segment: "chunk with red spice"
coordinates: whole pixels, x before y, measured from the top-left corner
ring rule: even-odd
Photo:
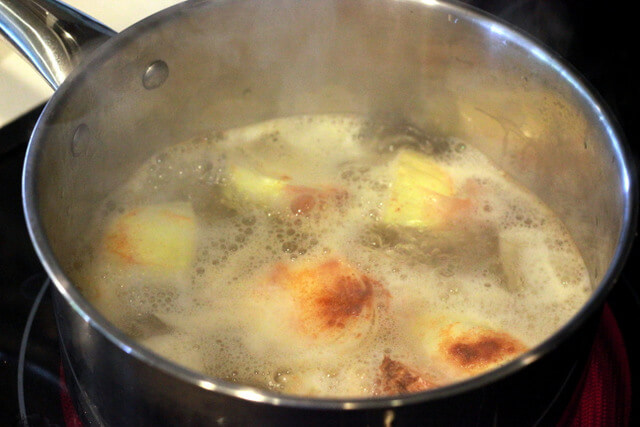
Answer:
[[[196,249],[196,222],[193,210],[189,203],[181,202],[174,202],[136,207],[129,210],[114,219],[110,224],[104,238],[102,249],[113,265],[122,269],[133,268],[139,268],[148,273],[166,274],[181,273],[189,270],[192,266]]]
[[[386,310],[391,296],[381,283],[338,258],[329,258],[318,262],[302,262],[292,268],[283,264],[277,265],[271,276],[271,283],[286,290],[292,297],[295,309],[295,328],[305,336],[317,341],[329,342],[334,341],[357,342],[368,336],[377,323],[380,312]]]
[[[322,209],[331,204],[340,204],[347,196],[346,190],[328,185],[308,186],[291,183],[289,177],[285,175],[279,176],[271,176],[249,167],[242,167],[231,163],[227,171],[227,180],[223,188],[224,202],[235,209],[245,209],[247,204],[257,206],[263,209],[274,210],[295,215],[305,215],[315,209]]]
[[[391,164],[391,179],[389,196],[385,203],[382,218],[383,222],[390,225],[435,229],[442,227],[471,207],[471,200],[458,197],[453,181],[449,173],[439,164],[430,157],[414,151],[404,149],[399,152]]]
[[[417,333],[422,337],[422,345],[429,357],[440,364],[455,377],[466,377],[478,374],[508,362],[528,350],[527,346],[521,341],[507,332],[467,317],[459,315],[449,315],[418,322],[416,326]]]
[[[385,356],[379,367],[379,372],[375,382],[374,395],[380,396],[413,393],[427,390],[438,386],[431,376],[426,374],[421,374],[402,363]]]

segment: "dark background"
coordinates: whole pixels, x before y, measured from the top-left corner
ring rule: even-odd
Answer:
[[[633,2],[610,1],[605,2],[570,0],[472,0],[467,2],[513,23],[561,55],[577,69],[602,97],[620,123],[633,156],[637,160],[639,152],[640,121],[636,102],[640,95],[640,82],[635,65],[640,50],[637,30],[640,24],[632,9]],[[29,134],[39,113],[38,109],[0,129],[0,426],[19,424],[16,384],[17,358],[21,335],[31,306],[45,276],[30,244],[22,215],[20,192],[21,164]],[[36,414],[31,420],[30,425],[55,425],[60,413],[58,398],[49,396],[56,391],[57,366],[49,351],[56,339],[55,325],[51,323],[50,303],[46,301],[34,325],[39,337],[29,349],[28,373],[40,373],[29,387],[30,393],[27,397],[29,407],[41,406],[54,414],[49,417]],[[636,244],[619,282],[609,300],[625,337],[630,360],[634,386],[640,383],[640,354],[636,330],[640,317],[640,304],[637,291],[639,278],[637,268],[638,248]],[[633,400],[632,425],[640,422],[637,399]]]

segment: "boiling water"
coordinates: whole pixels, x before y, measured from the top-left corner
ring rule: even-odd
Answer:
[[[402,364],[411,375],[427,379],[431,387],[453,382],[494,366],[488,363],[470,373],[443,360],[438,341],[449,324],[506,333],[524,348],[536,345],[567,321],[586,300],[591,290],[586,268],[567,231],[550,210],[488,161],[482,154],[464,141],[428,138],[410,126],[390,126],[351,116],[305,116],[274,120],[189,141],[163,150],[143,165],[125,185],[109,197],[96,216],[96,227],[104,235],[133,210],[148,206],[193,212],[195,226],[184,230],[173,247],[193,248],[193,254],[174,254],[181,263],[156,268],[112,254],[107,237],[99,236],[75,275],[86,296],[119,328],[162,356],[212,377],[287,393],[320,396],[359,396],[386,393],[380,371],[385,357]],[[399,153],[430,159],[451,178],[456,199],[465,201],[464,209],[435,225],[409,226],[385,219]],[[330,274],[335,266],[338,276],[351,278],[360,302],[341,314],[341,321],[312,318],[325,315],[334,316],[341,308],[318,309],[312,305],[327,299],[314,275]],[[232,176],[234,168],[249,171],[252,185],[266,176],[271,184],[252,190]],[[339,305],[353,296],[337,290],[330,300]]]

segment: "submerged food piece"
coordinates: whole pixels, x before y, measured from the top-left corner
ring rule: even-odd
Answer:
[[[392,179],[390,185],[390,196],[385,206],[382,218],[385,223],[390,224],[411,227],[428,227],[437,228],[446,223],[455,212],[468,206],[469,201],[454,197],[455,190],[453,181],[448,173],[433,160],[426,156],[410,150],[401,150],[392,164]]]
[[[379,373],[377,377],[374,392],[375,395],[390,395],[412,393],[427,390],[438,386],[429,376],[419,374],[402,363],[392,359],[385,355],[379,367]]]
[[[91,288],[88,295],[102,312],[113,313],[111,320],[117,322],[123,331],[132,336],[141,337],[165,332],[161,322],[157,322],[155,314],[172,309],[181,290],[187,289],[195,260],[197,243],[197,221],[190,204],[182,202],[173,202],[133,207],[113,217],[109,223],[96,251],[93,262],[86,273],[91,277],[100,277]]]
[[[503,331],[487,326],[484,322],[480,322],[457,315],[449,315],[442,317],[430,319],[421,325],[424,329],[422,342],[428,356],[444,366],[458,376],[464,377],[478,374],[507,362],[525,352],[528,348],[518,339]]]
[[[443,265],[443,260],[448,261],[450,265],[454,260],[458,260],[455,265],[462,271],[479,266],[491,266],[498,263],[498,239],[496,230],[482,224],[471,224],[432,230],[422,228],[393,226],[385,224],[376,224],[372,227],[363,231],[360,240],[367,246],[376,250],[384,250],[387,255],[406,262],[410,260],[437,267]]]
[[[184,272],[191,268],[195,254],[196,246],[196,219],[190,204],[182,202],[174,202],[138,207],[134,208],[117,217],[110,225],[104,237],[104,247],[106,254],[112,257],[113,261],[122,267],[133,266],[144,267],[147,271],[163,274]]]
[[[382,284],[336,256],[319,259],[298,260],[292,264],[282,262],[271,268],[269,274],[250,278],[248,284],[247,305],[234,313],[247,324],[239,344],[247,358],[264,362],[269,368],[251,369],[241,378],[245,383],[260,384],[266,388],[299,395],[332,396],[349,396],[367,394],[373,385],[370,369],[362,364],[351,364],[354,353],[368,354],[374,346],[382,324],[386,319],[390,296]]]
[[[503,231],[499,235],[499,248],[503,269],[507,277],[507,287],[512,291],[518,291],[526,288],[540,290],[540,298],[550,301],[563,301],[570,295],[570,290],[560,277],[552,261],[552,253],[545,240],[545,236],[536,229],[520,227],[514,227]],[[571,260],[565,260],[562,267],[567,268]],[[555,256],[561,258],[561,253]]]
[[[291,269],[282,264],[276,267],[272,277],[273,283],[291,292],[296,309],[297,327],[304,335],[317,340],[330,341],[344,339],[346,335],[357,340],[366,336],[376,323],[377,311],[383,310],[387,307],[390,296],[382,284],[337,258],[332,258],[319,262],[309,262]]]
[[[306,214],[316,207],[323,208],[332,198],[337,204],[346,197],[346,191],[329,186],[312,187],[301,185],[295,185],[289,182],[290,178],[286,176],[274,177],[263,174],[251,168],[231,165],[228,172],[228,181],[223,191],[226,203],[237,209],[246,209],[247,204],[256,205],[263,209],[288,210],[293,214]]]

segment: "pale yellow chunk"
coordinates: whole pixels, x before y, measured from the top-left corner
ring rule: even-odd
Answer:
[[[223,191],[226,201],[234,207],[238,208],[242,208],[246,203],[255,204],[265,208],[270,208],[276,206],[282,200],[286,183],[284,180],[267,176],[251,169],[233,165],[228,168],[228,180]]]
[[[450,203],[445,199],[454,195],[454,186],[449,174],[431,159],[421,154],[412,151],[404,150],[398,154],[392,165],[392,178],[390,196],[386,204],[383,214],[383,221],[389,224],[414,227],[435,227],[440,225],[446,220]]]
[[[164,274],[184,272],[191,267],[195,256],[196,246],[196,222],[193,210],[189,203],[175,202],[134,208],[118,217],[112,222],[105,237],[104,245],[107,253],[113,257],[114,261],[124,266],[141,267],[146,271]]]

